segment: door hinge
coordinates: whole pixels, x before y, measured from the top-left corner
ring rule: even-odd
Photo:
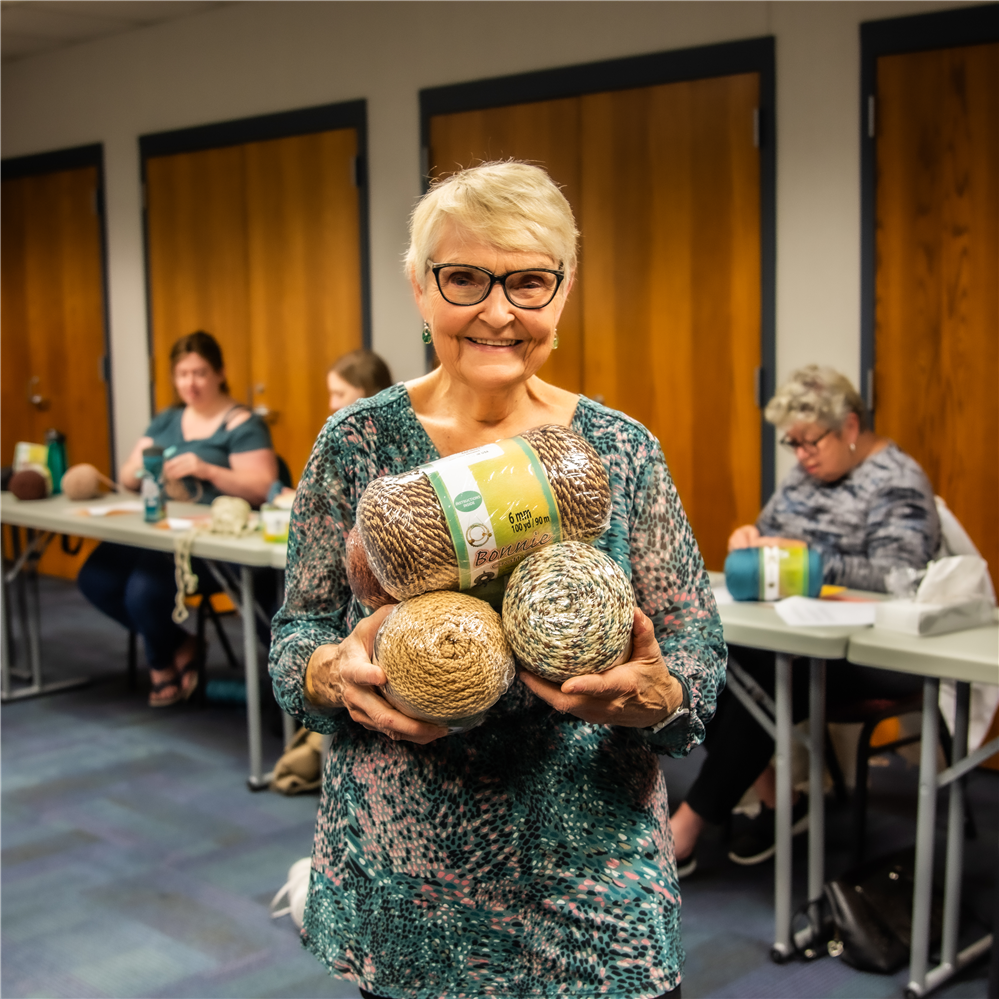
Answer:
[[[759,148],[761,144],[760,119],[760,107],[754,107],[752,115],[752,135],[754,148]]]
[[[876,103],[874,95],[869,95],[867,103],[867,133],[869,138],[874,138],[876,134],[876,123],[875,119]]]
[[[865,401],[869,414],[873,414],[875,407],[875,373],[873,368],[868,368],[866,376],[866,397]]]

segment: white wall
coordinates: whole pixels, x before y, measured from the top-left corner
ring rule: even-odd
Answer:
[[[777,378],[809,360],[832,364],[857,379],[859,366],[859,22],[968,3],[931,0],[676,2],[618,0],[403,2],[308,2],[257,0],[4,65],[2,75],[2,150],[4,158],[102,141],[105,150],[115,431],[120,460],[148,423],[147,348],[138,135],[361,97],[368,101],[373,347],[389,359],[398,378],[422,372],[420,324],[401,270],[408,214],[419,192],[418,91],[422,88],[538,69],[773,34],[777,53]]]

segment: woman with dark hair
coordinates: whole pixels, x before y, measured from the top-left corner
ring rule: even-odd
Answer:
[[[208,504],[220,495],[240,496],[256,506],[265,500],[269,484],[277,477],[277,466],[268,428],[262,420],[229,396],[221,349],[212,335],[199,330],[178,340],[171,349],[170,362],[178,402],[156,416],[121,468],[120,481],[126,488],[139,490],[144,449],[155,445],[164,449],[164,474],[171,497]],[[79,572],[78,585],[84,596],[99,609],[143,637],[152,684],[149,705],[164,708],[190,697],[197,685],[194,638],[171,619],[175,595],[174,565],[170,554],[106,542],[97,547]]]
[[[329,409],[332,414],[360,399],[373,396],[393,384],[391,373],[385,361],[375,352],[362,348],[343,355],[331,366],[327,374],[327,384],[329,392]]]

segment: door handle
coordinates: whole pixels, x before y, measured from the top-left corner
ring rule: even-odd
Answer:
[[[41,411],[49,409],[49,400],[42,396],[38,389],[41,379],[37,376],[33,376],[28,380],[27,387],[27,396],[29,403]]]

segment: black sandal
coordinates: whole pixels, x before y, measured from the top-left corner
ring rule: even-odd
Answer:
[[[180,672],[177,672],[169,679],[158,682],[151,682],[150,695],[147,705],[152,708],[163,708],[172,706],[185,699]],[[153,701],[153,696],[171,687],[176,687],[177,693],[175,697]]]

